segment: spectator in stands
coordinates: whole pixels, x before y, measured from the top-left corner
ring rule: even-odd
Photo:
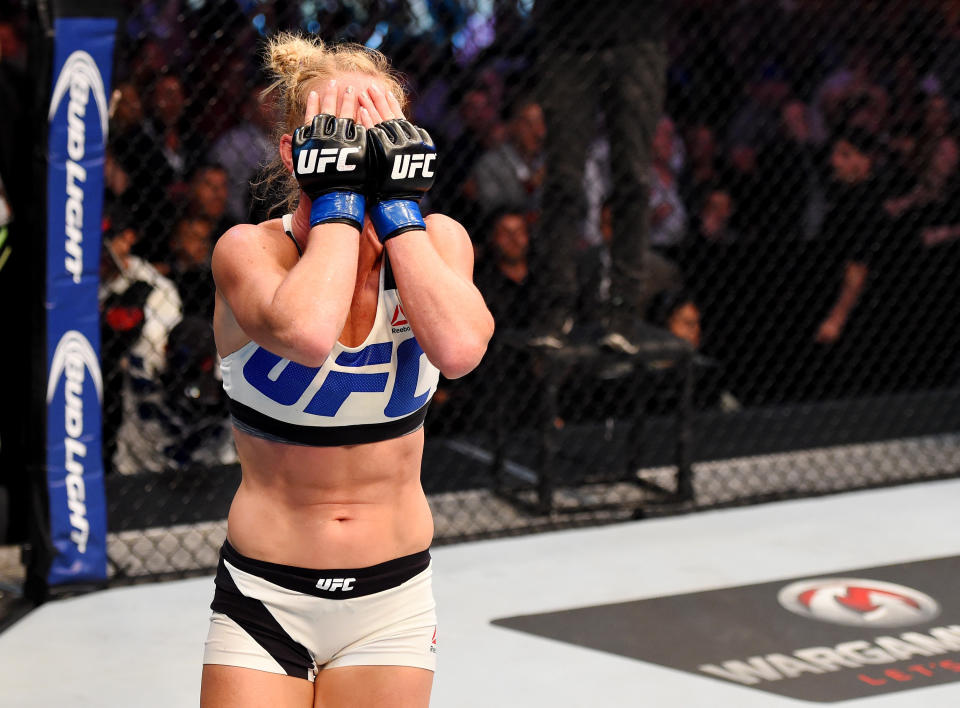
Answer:
[[[180,78],[171,71],[160,76],[152,88],[147,119],[144,125],[147,136],[159,149],[164,159],[160,171],[151,177],[166,187],[169,197],[175,200],[181,198],[186,188],[185,181],[202,155],[202,138],[190,123],[186,114],[187,92]]]
[[[154,36],[148,34],[140,36],[133,49],[129,64],[128,76],[141,94],[146,95],[162,73],[169,69],[169,59],[161,42]]]
[[[753,195],[762,199],[765,204],[759,229],[763,241],[775,247],[779,243],[799,237],[812,238],[816,235],[822,218],[825,197],[819,179],[819,152],[813,144],[806,104],[796,98],[784,103],[780,113],[777,134],[758,155],[758,169],[764,188],[762,195]]]
[[[915,185],[905,193],[884,202],[884,209],[892,218],[899,218],[912,211],[915,217],[917,212],[938,209],[943,202],[955,196],[957,188],[958,142],[954,136],[944,135],[935,141],[929,154],[926,167]]]
[[[695,239],[718,244],[730,244],[739,240],[739,235],[736,230],[731,227],[731,221],[734,214],[734,203],[729,192],[721,188],[716,188],[709,192],[704,199],[696,218],[694,235]]]
[[[821,236],[815,244],[818,268],[802,296],[809,305],[797,313],[797,325],[806,328],[802,313],[809,312],[815,318],[813,337],[816,345],[805,352],[801,343],[797,345],[797,356],[807,358],[806,371],[812,377],[804,384],[813,394],[828,397],[865,393],[878,373],[875,364],[879,350],[886,345],[893,332],[884,330],[874,298],[879,294],[875,281],[885,279],[880,273],[883,256],[890,254],[898,235],[883,207],[884,191],[876,170],[882,147],[874,136],[861,128],[847,128],[835,138],[830,153],[833,181],[828,192],[829,205]],[[869,289],[872,300],[863,301]]]
[[[441,172],[429,198],[432,203],[464,224],[468,231],[474,234],[481,225],[482,218],[476,205],[475,195],[464,194],[464,187],[480,156],[496,147],[503,139],[504,129],[498,118],[499,110],[488,92],[480,89],[471,89],[464,94],[457,108],[463,130],[446,145],[438,142],[438,150],[450,157],[448,169]]]
[[[168,276],[176,285],[182,301],[184,314],[198,315],[209,319],[213,315],[214,295],[214,285],[211,270],[211,261],[214,239],[212,224],[208,219],[198,216],[188,216],[179,220],[174,227],[170,242],[170,259],[162,265]]]
[[[647,312],[647,318],[650,323],[668,330],[675,336],[685,341],[695,350],[699,350],[701,343],[701,314],[691,294],[680,288],[663,290],[655,294],[650,303]]]
[[[651,298],[647,311],[647,320],[652,324],[666,330],[689,345],[693,351],[698,353],[694,358],[694,403],[698,408],[719,407],[726,411],[740,409],[740,403],[726,387],[720,362],[700,353],[702,341],[701,312],[692,294],[682,288],[672,288],[658,292]],[[661,412],[675,405],[680,386],[683,382],[678,380],[673,367],[663,365],[661,375],[653,381],[656,389],[650,397],[656,412]]]
[[[491,346],[487,355],[473,375],[454,380],[442,380],[439,399],[435,396],[434,402],[440,410],[473,409],[497,412],[500,416],[486,414],[465,421],[459,416],[435,415],[429,421],[435,430],[449,433],[465,422],[472,432],[496,426],[506,430],[528,425],[539,415],[540,395],[521,385],[494,391],[488,383],[505,379],[527,381],[542,377],[542,370],[537,368],[529,352],[510,344],[510,335],[523,337],[532,324],[532,311],[533,276],[528,259],[530,236],[526,215],[522,210],[503,207],[488,214],[479,233],[481,245],[474,280],[497,324],[497,330],[494,341],[508,340],[508,347]]]
[[[746,86],[744,101],[726,128],[726,140],[730,150],[749,148],[757,152],[763,150],[775,138],[782,106],[788,97],[791,89],[784,68],[776,64],[769,63],[759,68],[758,76]]]
[[[411,106],[412,120],[426,128],[435,139],[458,134],[456,112],[450,110],[451,96],[455,87],[464,79],[455,70],[456,64],[451,43],[445,42],[438,44],[425,34],[411,39],[400,51],[393,54],[403,61],[398,70],[405,72],[413,83],[411,94],[416,95],[416,102]]]
[[[122,135],[130,131],[142,131],[144,115],[143,106],[138,90],[132,82],[126,81],[116,84],[111,95],[110,110],[110,132],[114,135]]]
[[[449,150],[463,159],[459,161],[468,168],[486,151],[492,149],[505,138],[505,128],[499,120],[500,104],[489,92],[481,88],[467,90],[458,107],[458,113],[463,129]]]
[[[874,172],[874,167],[880,147],[871,134],[862,129],[850,128],[834,141],[830,157],[835,183],[831,196],[831,204],[824,223],[823,243],[833,251],[842,266],[841,286],[832,305],[817,329],[816,340],[821,343],[832,344],[840,338],[867,284],[868,267],[866,263],[869,251],[890,227],[885,221],[882,206],[883,195]]]
[[[816,90],[811,104],[812,118],[811,128],[815,140],[821,144],[846,125],[856,125],[875,136],[879,121],[875,117],[884,115],[890,102],[885,88],[875,79],[874,50],[864,43],[855,43],[848,51],[845,61],[823,80]]]
[[[487,212],[508,205],[521,208],[524,213],[536,212],[539,206],[540,190],[544,172],[543,159],[543,146],[545,135],[545,126],[543,112],[539,104],[531,100],[524,100],[514,104],[506,118],[507,140],[481,156],[476,163],[470,176],[467,189],[469,194],[473,194],[482,211]]]
[[[175,285],[152,266],[132,252],[138,236],[135,221],[121,214],[113,214],[107,219],[102,248],[99,298],[101,311],[105,380],[105,413],[112,424],[104,429],[116,432],[116,452],[107,458],[120,473],[129,474],[161,464],[150,460],[156,456],[156,450],[140,436],[138,407],[144,396],[159,389],[158,376],[164,368],[167,337],[182,315],[180,298]],[[108,452],[115,444],[109,437],[106,442]]]
[[[919,131],[919,139],[917,149],[919,158],[925,167],[930,163],[939,147],[939,141],[945,136],[956,131],[956,119],[949,100],[941,94],[933,94],[928,96],[924,105],[924,109],[922,125]]]
[[[525,329],[531,324],[531,289],[530,270],[528,262],[529,234],[525,213],[521,210],[504,207],[491,213],[488,218],[484,255],[478,266],[475,281],[500,329]]]
[[[165,190],[171,178],[163,152],[148,131],[141,95],[133,82],[125,81],[117,84],[112,92],[110,104],[111,112],[108,152],[108,198],[119,198],[134,217],[138,220],[140,235],[138,250],[151,258],[151,252],[163,241],[168,223],[169,202]],[[127,178],[129,188],[118,192],[119,182],[111,183],[111,175],[117,179]]]
[[[228,184],[227,214],[230,220],[236,223],[246,220],[249,213],[250,181],[255,178],[259,169],[273,157],[275,147],[271,131],[276,122],[275,108],[271,96],[264,96],[265,84],[258,84],[250,89],[243,107],[241,121],[217,139],[209,153],[209,160],[224,167],[231,180]]]
[[[652,164],[650,198],[650,245],[665,253],[675,252],[682,244],[687,226],[687,210],[680,196],[679,175],[673,161],[674,151],[675,129],[673,122],[668,117],[662,117],[657,125],[652,144]]]
[[[877,359],[891,374],[891,385],[912,390],[953,383],[957,368],[951,355],[960,345],[960,338],[955,327],[944,326],[945,318],[960,298],[960,285],[956,273],[956,265],[960,260],[960,145],[955,137],[947,135],[938,140],[926,168],[915,186],[904,195],[888,200],[884,203],[885,212],[893,217],[891,239],[873,248],[870,254],[870,281],[869,302],[876,310],[884,338],[884,347]]]
[[[116,213],[120,211],[135,214],[138,200],[132,188],[132,179],[129,173],[116,158],[113,147],[109,143],[105,151],[104,166],[104,183],[105,187],[103,209],[104,213]]]
[[[191,88],[188,111],[192,131],[199,137],[204,148],[235,127],[244,119],[245,108],[250,98],[248,89],[253,83],[249,56],[244,54],[240,46],[226,46],[220,45],[219,49],[209,48],[206,53],[218,53],[212,68],[207,61],[191,65],[195,73],[184,76],[184,85]],[[236,86],[237,91],[223,91],[223,86]]]
[[[227,171],[219,164],[208,163],[198,165],[189,178],[185,213],[189,216],[201,218],[210,222],[212,226],[214,241],[235,224],[227,212],[229,189]]]
[[[763,349],[762,356],[768,356],[767,343],[756,335],[758,322],[769,317],[770,310],[764,307],[777,289],[773,283],[764,280],[771,270],[764,264],[769,252],[767,248],[757,248],[757,243],[745,237],[734,225],[738,207],[729,191],[718,186],[709,192],[692,220],[680,262],[690,296],[708,321],[710,341],[723,342],[723,356],[730,359],[731,370]]]
[[[715,132],[712,127],[704,123],[700,123],[689,128],[686,132],[686,145],[687,165],[681,180],[681,194],[685,205],[692,210],[696,210],[702,202],[707,193],[723,180],[723,166],[718,147]]]

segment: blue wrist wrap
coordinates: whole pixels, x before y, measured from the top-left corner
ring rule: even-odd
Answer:
[[[354,192],[344,191],[335,191],[320,195],[312,201],[310,220],[311,227],[325,223],[344,223],[352,225],[359,230],[362,229],[364,213],[365,199],[363,195]]]
[[[393,237],[410,230],[425,230],[425,225],[417,201],[397,199],[377,203],[370,214],[371,220],[381,243]]]

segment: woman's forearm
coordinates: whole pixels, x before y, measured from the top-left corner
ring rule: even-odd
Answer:
[[[322,361],[338,339],[346,320],[356,283],[359,245],[358,231],[347,224],[331,223],[313,227],[302,257],[278,287],[270,304],[269,318],[278,333],[285,333],[289,339],[296,340],[301,332],[310,331],[315,346],[311,348],[311,359]]]
[[[483,355],[493,331],[493,320],[480,293],[470,280],[445,262],[433,245],[427,231],[413,231],[388,241],[386,247],[406,316],[418,341],[428,358],[448,378],[459,378],[476,367]]]

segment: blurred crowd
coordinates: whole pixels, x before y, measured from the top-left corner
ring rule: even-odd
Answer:
[[[649,0],[664,11],[665,101],[656,110],[650,142],[643,300],[635,315],[686,340],[723,379],[722,389],[744,404],[765,404],[938,387],[957,383],[948,353],[958,345],[953,316],[960,249],[960,142],[956,114],[960,91],[960,0]],[[232,0],[128,0],[116,57],[107,156],[101,297],[109,459],[119,473],[231,461],[232,452],[219,389],[216,351],[208,328],[214,299],[209,259],[216,239],[234,223],[268,218],[275,196],[258,187],[262,166],[276,155],[275,114],[259,67],[262,38],[279,29],[309,30],[330,41],[357,41],[382,50],[408,78],[411,119],[431,132],[442,160],[425,208],[449,214],[466,225],[477,249],[476,278],[502,332],[534,325],[538,264],[551,247],[551,234],[542,230],[548,133],[535,58],[546,38],[532,24],[534,2],[501,2],[377,0],[369,3]],[[611,296],[611,197],[621,155],[611,149],[607,123],[598,118],[583,172],[584,217],[575,249],[579,321],[594,319]],[[16,13],[0,18],[0,57],[15,63],[21,20]],[[591,22],[617,24],[634,4],[592,2]],[[576,39],[595,29],[578,24],[567,31]]]

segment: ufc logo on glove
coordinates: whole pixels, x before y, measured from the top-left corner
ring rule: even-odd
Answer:
[[[434,173],[431,168],[431,164],[436,157],[436,153],[422,154],[409,154],[399,155],[394,158],[391,175],[391,179],[403,179],[415,177],[418,170],[421,171],[423,177],[433,177]]]
[[[298,157],[297,174],[324,173],[328,164],[336,163],[334,168],[339,172],[349,172],[356,169],[356,164],[348,165],[346,161],[349,155],[360,151],[360,147],[346,147],[342,148],[331,148],[311,149],[300,151]]]
[[[328,114],[317,114],[311,122],[295,130],[291,142],[295,176],[302,190],[311,200],[310,228],[325,223],[347,223],[361,231],[365,214],[369,216],[381,243],[407,231],[426,229],[419,208],[420,200],[433,184],[436,153],[434,142],[426,131],[403,119],[382,121],[369,130],[347,118],[338,118]],[[371,198],[373,208],[366,210],[366,196]]]

